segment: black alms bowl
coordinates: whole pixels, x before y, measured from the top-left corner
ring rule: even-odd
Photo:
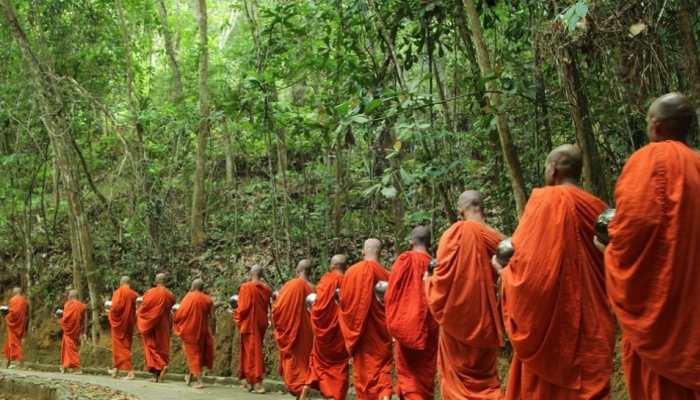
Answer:
[[[496,259],[501,266],[506,267],[513,255],[515,250],[512,242],[512,238],[506,238],[499,243],[496,249]]]
[[[232,295],[229,300],[229,304],[231,307],[232,308],[237,308],[239,299],[239,296],[237,295]]]
[[[611,222],[615,215],[616,209],[611,208],[606,210],[597,218],[595,226],[595,235],[602,244],[607,245],[610,241],[608,230],[608,226],[610,222]]]

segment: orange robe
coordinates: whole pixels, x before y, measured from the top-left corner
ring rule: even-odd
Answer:
[[[563,185],[534,189],[520,222],[513,236],[514,255],[502,274],[503,293],[502,302],[505,326],[514,349],[506,394],[508,399],[577,400],[609,398],[615,335],[614,321],[605,291],[603,256],[593,245],[594,227],[597,217],[607,206],[599,199],[576,187]]]
[[[305,302],[306,296],[313,292],[310,286],[303,278],[296,278],[287,282],[282,288],[279,295],[272,308],[272,317],[274,325],[275,337],[278,346],[280,357],[279,371],[289,392],[297,397],[302,392],[308,372],[309,358],[313,344],[313,333],[309,313],[306,308]]]
[[[129,371],[133,370],[131,358],[131,350],[136,313],[136,299],[139,295],[128,286],[125,285],[114,291],[112,298],[112,306],[108,314],[108,318],[111,326],[111,335],[113,359],[113,364],[116,369],[120,370]]]
[[[233,315],[240,333],[240,364],[239,379],[244,379],[251,385],[256,384],[262,381],[265,373],[263,347],[263,342],[268,325],[268,312],[272,291],[265,283],[258,281],[250,281],[240,286],[238,305]]]
[[[26,332],[26,328],[29,315],[29,304],[25,297],[20,295],[15,295],[10,300],[8,304],[9,312],[5,317],[5,321],[7,326],[7,338],[3,350],[6,359],[12,361],[18,361],[22,360],[22,339]]]
[[[373,400],[392,395],[392,341],[386,327],[384,307],[377,300],[374,293],[375,284],[381,280],[388,281],[389,273],[375,261],[362,261],[350,267],[345,274],[341,285],[340,302],[340,325],[345,341],[346,347],[353,360],[353,380],[356,391],[356,400]]]
[[[440,327],[438,349],[438,369],[440,373],[442,398],[447,400],[470,399],[501,399],[502,395],[497,370],[498,351],[503,344],[503,329],[496,294],[495,282],[491,259],[502,236],[486,225],[473,221],[461,221],[452,225],[441,237],[437,253],[438,263],[433,274],[427,281],[427,294],[428,304]]]
[[[606,280],[609,297],[621,327],[623,339],[623,365],[631,399],[675,400],[680,399],[700,399],[700,258],[700,156],[680,142],[668,141],[649,145],[636,152],[625,165],[616,187],[616,214],[609,227],[611,241],[606,252]]]
[[[345,400],[348,389],[348,372],[349,368],[348,361],[349,357],[339,324],[339,310],[336,300],[336,290],[340,288],[343,277],[340,273],[328,272],[320,280],[316,288],[317,297],[311,311],[311,321],[315,337],[310,359],[309,374],[307,378],[307,384],[314,389],[318,389],[325,398],[331,398],[335,400]]]
[[[391,270],[388,289],[385,294],[386,321],[389,334],[395,339],[394,352],[397,379],[396,392],[402,399],[426,400],[434,398],[434,388],[437,358],[438,326],[428,309],[423,278],[432,259],[428,254],[409,250],[398,257]]]
[[[145,366],[148,371],[155,372],[160,372],[168,365],[170,353],[171,309],[175,303],[175,299],[172,293],[167,289],[161,286],[157,286],[146,291],[143,297],[143,301],[136,311],[138,328],[142,336],[144,351]]]
[[[201,371],[203,367],[213,370],[214,352],[214,344],[213,337],[210,332],[209,325],[213,311],[213,302],[209,296],[200,291],[190,291],[182,300],[179,308],[175,314],[173,321],[175,329],[175,334],[181,338],[189,370],[191,374],[197,377],[201,376]]]
[[[63,332],[61,347],[61,366],[64,368],[70,368],[75,369],[80,368],[80,356],[79,352],[80,344],[80,340],[84,327],[84,318],[87,307],[82,303],[77,300],[69,300],[64,304],[63,311],[63,315],[60,322]]]

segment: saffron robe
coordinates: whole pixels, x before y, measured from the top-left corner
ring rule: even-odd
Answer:
[[[313,344],[313,333],[309,313],[306,308],[305,299],[313,291],[309,285],[303,278],[296,278],[287,282],[282,288],[279,295],[272,308],[272,316],[275,333],[275,338],[278,346],[280,359],[279,372],[289,392],[296,396],[300,395],[304,387],[308,372],[309,358]]]
[[[263,347],[263,342],[268,325],[268,312],[272,291],[265,283],[258,281],[250,281],[240,286],[238,305],[233,315],[240,333],[240,365],[239,378],[246,381],[252,385],[262,381],[265,373]]]
[[[438,350],[438,369],[440,373],[442,398],[447,400],[470,399],[499,399],[503,397],[497,372],[498,352],[504,341],[504,333],[497,301],[495,280],[491,259],[502,236],[487,225],[474,221],[459,221],[452,225],[441,237],[437,253],[438,263],[433,274],[427,281],[427,297],[429,306],[440,327]]]
[[[514,349],[506,395],[508,399],[573,399],[580,400],[609,398],[615,328],[605,289],[603,256],[593,243],[595,220],[607,207],[605,203],[575,186],[561,185],[534,190],[512,239],[515,253],[502,274],[503,294],[502,302],[505,326]]]
[[[213,370],[214,352],[214,344],[213,337],[210,332],[209,325],[213,311],[213,302],[209,296],[200,291],[190,291],[182,300],[173,320],[176,335],[180,337],[183,343],[184,350],[189,370],[191,374],[197,377],[201,376],[201,371],[203,367]]]
[[[5,321],[7,329],[7,337],[4,345],[3,352],[7,360],[14,361],[19,361],[23,359],[22,350],[22,340],[26,332],[27,323],[29,316],[29,304],[26,298],[21,295],[15,295],[10,300],[8,304],[8,313],[5,317]]]
[[[85,317],[86,306],[77,300],[69,300],[64,304],[62,317],[60,323],[63,333],[61,345],[61,357],[60,359],[62,368],[70,368],[75,369],[80,368],[80,356],[79,352],[80,346],[81,336],[84,331]]]
[[[341,286],[343,275],[336,272],[327,272],[319,281],[316,288],[316,300],[312,308],[311,320],[315,338],[311,354],[307,384],[311,387],[320,391],[323,397],[338,400],[344,400],[347,394],[348,386],[349,356],[346,349],[339,323],[339,308],[336,302],[336,291]]]
[[[142,303],[137,310],[137,324],[142,337],[146,370],[153,372],[160,372],[168,365],[170,356],[171,309],[175,303],[175,298],[169,290],[161,286],[157,286],[145,292]]]
[[[133,335],[136,316],[136,299],[139,295],[127,285],[123,285],[112,293],[112,305],[109,311],[108,316],[111,328],[111,336],[113,359],[113,364],[116,369],[120,370],[129,371],[133,370],[131,358],[131,348],[133,340]]]
[[[379,280],[388,281],[389,273],[375,261],[362,261],[348,268],[345,274],[341,285],[340,300],[340,325],[348,353],[352,356],[353,372],[353,381],[356,391],[356,399],[361,400],[375,400],[392,394],[392,379],[391,375],[393,366],[391,337],[387,331],[384,308],[375,297],[374,288]]]
[[[401,399],[429,400],[434,398],[435,375],[437,367],[438,326],[428,309],[424,279],[425,274],[431,261],[431,257],[425,253],[414,251],[406,251],[399,256],[392,267],[387,290],[385,294],[385,307],[388,332],[394,339],[394,354],[397,379],[396,392]]]
[[[606,279],[608,294],[622,331],[623,341],[623,362],[630,398],[657,400],[700,399],[700,315],[698,311],[700,304],[700,156],[684,144],[674,141],[648,144],[632,155],[626,164],[616,186],[616,214],[609,226],[611,241],[606,250]]]

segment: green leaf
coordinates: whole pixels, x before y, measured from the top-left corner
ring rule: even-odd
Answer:
[[[573,33],[574,32],[579,21],[587,15],[589,8],[585,1],[581,0],[567,9],[558,17],[563,20],[569,33]]]
[[[398,191],[392,186],[388,186],[390,187],[384,187],[381,191],[382,195],[385,197],[390,199],[396,197],[396,196],[398,193]]]

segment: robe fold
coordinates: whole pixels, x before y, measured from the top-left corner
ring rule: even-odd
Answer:
[[[153,372],[160,372],[168,365],[170,356],[171,309],[175,303],[175,299],[172,293],[164,287],[157,286],[146,291],[143,297],[143,301],[136,311],[137,315],[137,324],[143,340],[144,354],[145,364],[146,370]]]
[[[265,373],[263,346],[263,342],[268,325],[268,312],[272,291],[265,283],[258,281],[250,281],[240,286],[238,305],[233,315],[240,333],[240,365],[239,378],[252,385],[262,381]]]
[[[79,353],[81,336],[84,331],[84,318],[87,307],[82,303],[77,300],[69,300],[64,304],[63,311],[63,315],[60,320],[60,324],[63,332],[61,347],[61,364],[62,368],[68,368],[75,369],[80,368],[80,355]]]
[[[272,317],[280,359],[279,372],[289,392],[296,396],[300,395],[304,387],[308,372],[309,358],[313,344],[313,333],[309,313],[306,308],[305,297],[312,292],[311,286],[302,278],[296,278],[289,281],[281,288],[280,293],[272,308]]]
[[[319,390],[324,397],[336,400],[345,400],[348,389],[348,374],[349,368],[348,361],[349,357],[339,324],[339,309],[335,299],[336,289],[340,288],[343,277],[340,273],[328,272],[320,280],[316,288],[317,297],[311,311],[311,321],[315,337],[311,355],[307,383],[310,387]]]
[[[397,379],[396,392],[401,399],[413,399],[426,400],[434,398],[434,388],[437,358],[438,326],[428,309],[423,279],[432,258],[427,254],[415,251],[408,251],[399,256],[392,267],[387,290],[385,294],[385,308],[388,333],[395,339],[394,352]]]
[[[346,349],[352,358],[353,372],[353,381],[356,391],[356,399],[361,400],[375,400],[392,394],[392,341],[386,327],[385,313],[384,308],[375,297],[374,288],[377,282],[381,280],[388,281],[389,273],[375,261],[362,261],[352,266],[346,271],[341,285],[340,300],[340,325],[345,341]]]
[[[213,337],[210,332],[209,326],[213,311],[213,302],[207,294],[199,291],[190,291],[182,300],[173,320],[176,335],[181,338],[189,370],[191,374],[197,377],[201,376],[202,367],[213,370],[214,352],[214,344]]]
[[[632,155],[626,164],[616,186],[616,214],[609,226],[610,243],[606,251],[606,279],[608,295],[621,327],[623,339],[623,364],[631,399],[700,399],[700,302],[700,156],[684,144],[673,141],[648,144]]]
[[[461,221],[452,225],[441,237],[437,253],[438,263],[433,274],[427,281],[427,301],[431,311],[440,327],[438,350],[438,369],[440,374],[442,398],[448,400],[471,399],[501,399],[502,395],[497,370],[498,351],[503,344],[504,333],[497,301],[495,281],[491,259],[502,236],[488,226],[475,221]]]
[[[513,236],[514,255],[502,274],[502,303],[505,326],[514,349],[506,395],[508,399],[609,399],[615,328],[605,289],[603,257],[593,244],[594,226],[598,215],[608,207],[601,200],[574,186],[562,185],[537,189],[533,191],[520,222]]]
[[[3,352],[7,360],[12,361],[19,361],[23,359],[22,350],[22,340],[26,332],[27,323],[29,316],[29,304],[25,297],[21,295],[14,295],[8,303],[8,313],[5,317],[5,321],[7,329],[7,337],[3,348]]]
[[[108,313],[108,317],[111,328],[111,336],[113,360],[113,367],[119,370],[128,371],[134,370],[131,359],[131,350],[133,339],[134,326],[136,318],[136,299],[139,295],[128,286],[126,284],[113,292],[112,299],[112,306]]]

